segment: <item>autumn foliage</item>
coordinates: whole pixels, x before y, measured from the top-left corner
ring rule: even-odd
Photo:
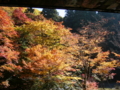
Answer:
[[[14,25],[13,25],[12,21],[8,15],[7,17],[7,13],[4,11],[0,9],[0,78],[4,78],[2,79],[0,79],[0,85],[3,87],[8,87],[9,85],[7,79],[12,76],[9,76],[9,74],[7,76],[7,74],[3,72],[8,72],[8,73],[14,72],[15,69],[19,69],[20,67],[16,65],[18,62],[18,58],[19,52],[15,50],[14,42],[13,40],[16,36],[17,38],[17,33],[14,29]]]
[[[14,21],[15,25],[20,25],[33,20],[31,20],[31,19],[27,17],[25,13],[24,14],[22,10],[24,9],[22,8],[18,8],[14,10],[13,13],[12,17]]]
[[[84,90],[93,90],[98,88],[98,81],[102,81],[107,80],[110,78],[112,79],[115,73],[110,72],[120,65],[118,60],[114,60],[114,58],[109,58],[110,51],[104,52],[99,44],[105,41],[105,37],[111,33],[101,26],[105,23],[105,18],[99,22],[95,23],[90,23],[86,26],[78,29],[79,34],[71,33],[70,28],[66,28],[61,22],[56,22],[50,19],[50,20],[45,19],[42,15],[35,15],[32,13],[24,13],[22,8],[16,8],[13,12],[10,18],[5,10],[0,9],[0,89],[3,90],[13,90],[13,89],[17,90],[18,88],[21,90],[57,90],[61,89],[74,90],[80,90],[81,88]],[[118,56],[120,55],[113,52],[112,53]]]
[[[102,51],[102,46],[101,48],[99,44],[105,41],[105,37],[108,37],[106,36],[110,34],[113,32],[109,32],[101,26],[103,25],[101,24],[105,23],[105,19],[104,19],[99,22],[92,24],[94,23],[89,23],[89,25],[87,25],[87,26],[80,29],[78,29],[80,34],[79,39],[79,44],[80,48],[79,49],[80,51],[77,56],[78,60],[77,58],[76,65],[77,63],[76,68],[78,69],[76,73],[80,75],[83,79],[82,83],[82,88],[84,88],[84,90],[92,90],[98,87],[97,83],[95,84],[96,81],[96,80],[99,81],[104,81],[108,79],[113,79],[113,78],[115,74],[110,71],[115,70],[115,67],[117,67],[117,63],[120,61],[116,60],[112,59],[114,58],[109,58],[110,52],[111,51]],[[95,87],[93,87],[89,84],[91,84],[94,83]]]

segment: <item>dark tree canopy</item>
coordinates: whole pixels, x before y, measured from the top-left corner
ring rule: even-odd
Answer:
[[[50,19],[51,18],[55,21],[62,21],[62,17],[59,16],[59,14],[56,9],[49,9],[43,8],[43,9],[41,13],[42,14],[43,14],[45,18]]]
[[[88,22],[94,22],[98,19],[99,15],[95,13],[97,12],[95,11],[87,11],[73,10],[66,10],[66,14],[64,18],[64,25],[67,27],[69,27],[73,29],[72,31],[75,32],[77,32],[77,29],[83,27],[83,26],[88,24]]]

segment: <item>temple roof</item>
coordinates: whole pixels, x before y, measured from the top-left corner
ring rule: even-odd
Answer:
[[[84,10],[97,11],[112,12],[120,13],[120,0],[0,0],[0,5],[3,6],[14,6],[25,7],[23,6],[28,7],[33,7],[48,8],[52,8],[65,9],[69,9]]]

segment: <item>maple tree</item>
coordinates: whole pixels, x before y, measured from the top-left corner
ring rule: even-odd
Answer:
[[[77,54],[79,55],[75,55],[79,58],[78,59],[76,62],[76,68],[79,70],[75,73],[78,75],[83,78],[83,79],[81,87],[84,89],[82,90],[89,90],[89,89],[92,90],[98,87],[98,86],[96,82],[96,80],[98,81],[102,81],[106,80],[110,78],[113,79],[114,73],[111,73],[112,70],[115,70],[115,66],[116,68],[117,66],[118,61],[116,60],[114,60],[110,58],[109,57],[110,52],[108,51],[104,52],[102,51],[102,47],[99,46],[99,44],[103,42],[105,40],[105,36],[109,35],[111,33],[109,32],[104,28],[101,26],[105,23],[106,19],[102,19],[104,20],[94,23],[88,23],[90,24],[84,27],[82,28],[84,29],[78,29],[80,34],[79,39],[79,43],[80,49],[79,47],[80,53]],[[95,85],[96,86],[91,88],[93,89],[90,89],[93,82]]]
[[[55,47],[60,49],[61,48],[67,47],[68,48],[70,46],[74,46],[76,42],[77,44],[78,42],[78,40],[74,37],[76,36],[72,34],[69,29],[65,29],[65,27],[61,24],[63,23],[58,22],[58,23],[51,20],[52,21],[48,20],[43,20],[45,21],[33,21],[19,27],[16,27],[16,30],[22,35],[21,38],[23,38],[27,40],[26,44],[27,43],[29,43],[30,46],[33,46],[39,44],[46,46],[52,49],[52,48],[56,48]]]
[[[20,46],[22,46],[22,50],[25,50],[25,53],[27,53],[26,58],[21,58],[23,67],[22,69],[22,73],[20,75],[21,78],[37,78],[45,84],[46,84],[48,82],[49,84],[51,81],[57,82],[55,81],[60,82],[58,83],[65,81],[63,82],[71,81],[71,79],[81,79],[77,77],[67,76],[65,76],[66,72],[71,70],[75,71],[74,70],[71,66],[75,63],[71,61],[74,59],[73,53],[74,55],[78,46],[77,47],[78,40],[76,39],[77,35],[72,34],[69,29],[67,29],[63,26],[61,22],[55,22],[52,20],[45,20],[43,21],[34,21],[27,23],[24,25],[15,28],[18,31],[21,36],[21,38],[17,41],[20,42]],[[50,78],[50,82],[48,80],[47,81],[45,80]],[[23,38],[23,40],[21,43],[21,39]],[[41,87],[43,86],[45,85],[41,85]],[[22,53],[21,57],[23,55]],[[41,78],[38,77],[41,76]],[[74,54],[73,52],[74,50]]]
[[[42,20],[40,21],[45,20],[47,19],[41,14],[39,15],[36,15],[32,13],[26,13],[26,15],[27,17],[32,19],[34,21],[39,21]]]
[[[43,85],[38,86],[41,88],[45,88],[42,86],[47,85],[48,85],[52,82],[61,83],[65,82],[69,81],[70,84],[70,80],[72,83],[72,80],[70,79],[77,80],[82,78],[71,76],[70,73],[66,72],[69,71],[74,70],[71,66],[73,63],[70,58],[66,57],[68,56],[64,54],[66,53],[62,53],[64,52],[56,49],[50,50],[49,49],[44,47],[40,45],[36,45],[38,46],[35,46],[31,48],[27,48],[26,51],[28,53],[28,57],[30,60],[30,62],[24,61],[23,59],[23,64],[24,64],[22,73],[20,74],[21,76],[19,77],[24,78],[33,79],[33,80],[37,78],[41,83]],[[54,85],[50,87],[45,87],[49,89],[54,87],[56,85]]]
[[[12,16],[13,11],[19,7],[7,7],[1,6],[0,8],[5,11],[8,15],[8,16]]]
[[[15,42],[13,40],[16,36],[17,38],[17,33],[14,29],[14,27],[12,21],[5,11],[4,12],[1,8],[0,11],[0,79],[1,77],[0,83],[0,87],[8,87],[9,85],[9,81],[7,80],[11,77],[11,73],[12,73],[16,70],[20,69],[20,66],[15,65],[18,63],[18,60],[19,56],[18,58],[19,53],[20,52],[16,51],[14,47],[15,47],[13,43]],[[14,75],[13,73],[12,75]]]
[[[15,25],[21,25],[26,23],[27,22],[33,21],[31,19],[27,17],[25,13],[23,12],[24,10],[24,8],[18,8],[14,10],[13,13],[12,17],[14,21]]]

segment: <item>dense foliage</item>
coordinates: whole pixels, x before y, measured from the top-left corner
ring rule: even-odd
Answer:
[[[77,29],[78,28],[80,28],[84,26],[89,24],[89,22],[95,22],[101,19],[98,18],[100,18],[98,14],[96,14],[96,11],[87,11],[73,10],[66,10],[66,14],[63,20],[64,21],[64,25],[67,27],[69,27],[73,29],[72,32],[78,32]]]
[[[59,22],[62,21],[62,17],[60,16],[59,15],[56,9],[49,9],[43,8],[42,12],[40,13],[43,14],[44,17],[48,19],[50,19],[50,18],[54,20],[55,21]]]
[[[99,22],[93,23],[84,21],[88,23],[83,27],[76,28],[79,34],[71,33],[71,28],[66,28],[63,24],[63,22],[56,22],[51,16],[47,19],[41,14],[36,10],[36,11],[30,8],[26,9],[27,8],[12,8],[11,12],[6,12],[11,8],[6,8],[2,7],[0,10],[0,89],[3,90],[60,90],[58,89],[65,90],[81,90],[79,89],[88,90],[93,90],[98,88],[98,81],[104,81],[109,79],[113,79],[115,73],[112,73],[112,69],[113,70],[120,65],[119,59],[120,55],[115,52],[108,51],[104,51],[101,45],[106,39],[109,35],[113,35],[113,32],[108,31],[105,27],[102,27],[107,24],[107,19],[103,19]],[[110,53],[114,55],[114,57],[110,57]],[[78,21],[76,23],[80,23],[83,21]],[[72,12],[75,12],[74,9]],[[66,16],[66,20],[68,19]],[[77,16],[77,10],[76,13]],[[91,12],[86,12],[89,13]]]

